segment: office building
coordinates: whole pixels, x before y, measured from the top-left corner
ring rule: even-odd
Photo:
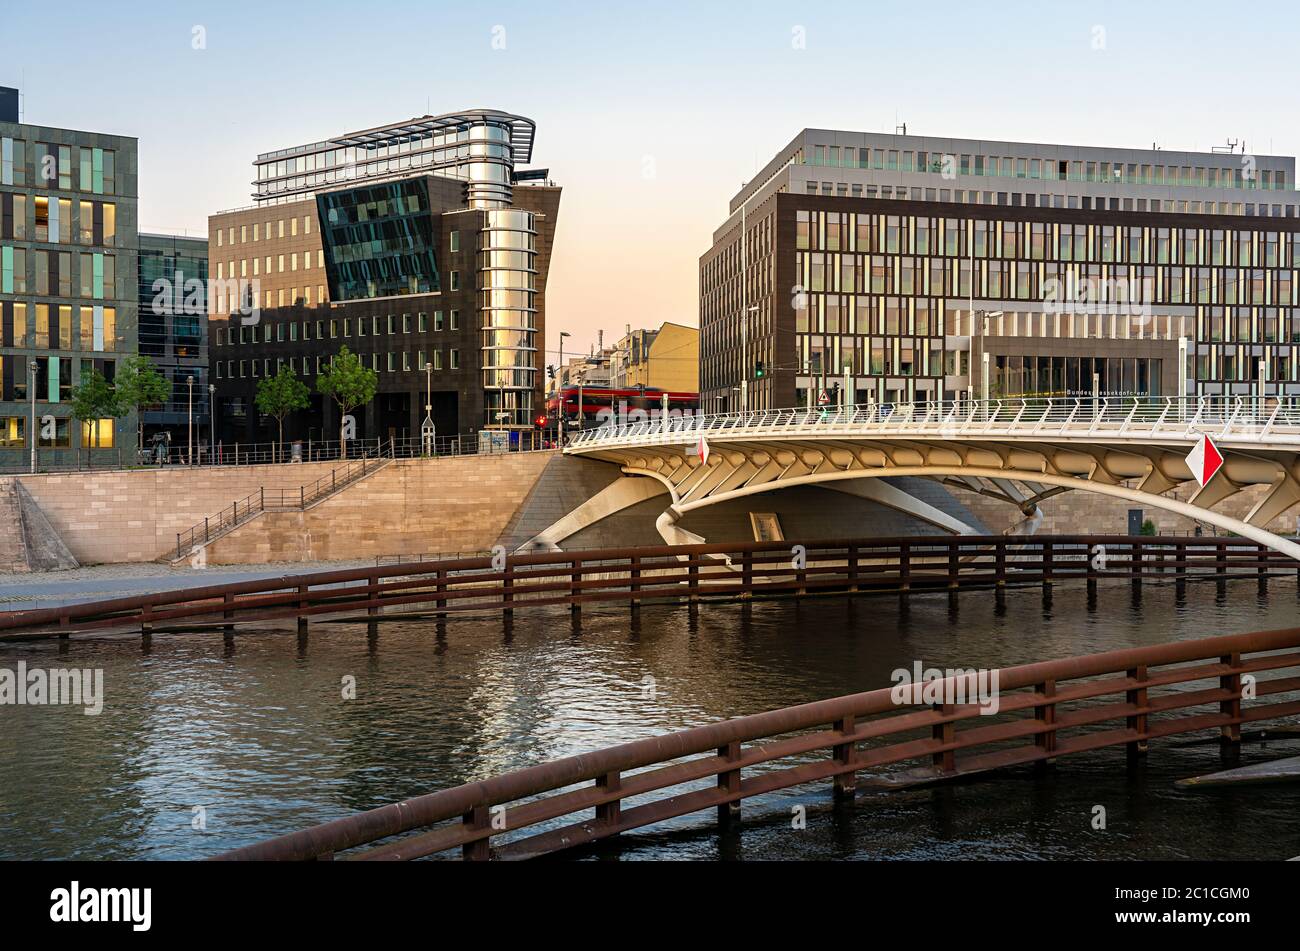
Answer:
[[[187,236],[141,233],[139,237],[138,272],[139,300],[138,349],[171,384],[171,396],[164,405],[145,409],[141,416],[145,442],[160,432],[169,433],[172,448],[187,447],[192,431],[196,450],[209,442],[208,304],[207,300],[208,252],[206,239]]]
[[[96,368],[111,380],[120,360],[135,353],[137,344],[137,139],[18,122],[16,90],[0,90],[0,469],[27,465],[34,434],[43,464],[66,464],[87,454],[135,444],[137,420],[135,414],[94,424],[72,419],[71,391]],[[33,410],[37,433],[31,433]]]
[[[258,381],[286,364],[313,389],[312,406],[286,420],[286,438],[337,438],[337,408],[314,392],[317,376],[344,344],[379,375],[378,397],[356,414],[358,438],[419,438],[429,388],[438,436],[468,433],[485,428],[529,429],[542,400],[541,346],[545,328],[545,288],[561,190],[548,181],[546,169],[523,170],[531,160],[535,127],[532,120],[493,110],[473,110],[439,116],[426,116],[261,155],[254,161],[254,206],[210,216],[209,249],[213,291],[210,328],[219,438],[229,442],[274,439],[274,422],[259,418],[252,402]]]
[[[702,405],[715,409],[762,408],[850,401],[892,403],[984,396],[1069,398],[1094,391],[1131,395],[1245,396],[1264,386],[1268,394],[1300,394],[1299,206],[1293,158],[1242,153],[1241,147],[1203,153],[983,141],[804,129],[737,194],[700,265]]]

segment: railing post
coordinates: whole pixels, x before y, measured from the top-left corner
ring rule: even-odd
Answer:
[[[833,798],[837,801],[848,801],[854,798],[856,790],[856,771],[840,772],[834,777]],[[856,744],[851,741],[833,746],[833,759],[838,766],[852,766],[856,760]],[[855,726],[855,718],[852,713],[834,722],[835,731],[847,738],[853,734]]]
[[[954,537],[947,538],[948,552],[948,589],[955,590],[959,588],[959,569],[960,565],[959,556],[959,541]]]
[[[209,521],[209,517],[204,517],[204,538],[206,543],[210,540]]]
[[[695,554],[691,554],[688,569],[688,597],[690,601],[697,601],[699,597],[699,571],[698,556]]]
[[[1054,583],[1053,577],[1054,563],[1054,548],[1053,543],[1049,540],[1044,540],[1042,544],[1042,582],[1044,587],[1051,587]]]
[[[223,621],[228,622],[223,625],[223,630],[233,630],[233,623],[234,613],[232,607],[235,597],[230,591],[223,594],[223,604],[226,605],[222,613]]]
[[[932,738],[944,745],[951,745],[955,739],[955,723],[950,720],[932,726]],[[948,749],[932,753],[932,764],[938,770],[945,773],[952,772],[955,768],[955,750]],[[951,704],[934,704],[933,709],[945,716],[955,713],[955,706]]]
[[[1005,540],[1000,539],[995,542],[995,582],[997,587],[1004,587],[1006,583],[1006,568],[1007,544]]]
[[[1239,671],[1220,677],[1220,687],[1233,693],[1231,699],[1220,701],[1220,713],[1235,720],[1241,720],[1241,676]],[[1221,726],[1221,740],[1231,743],[1240,743],[1241,739],[1240,722]],[[1240,652],[1234,652],[1220,657],[1220,662],[1233,668],[1240,668],[1241,660]]]
[[[582,578],[582,559],[571,559],[570,584],[570,590],[569,595],[571,612],[579,612],[581,609],[581,604],[579,600],[581,593],[580,583]]]
[[[181,533],[177,533],[176,537],[177,541],[176,547],[177,557],[178,559],[183,557],[183,552],[181,538]]]
[[[377,602],[379,593],[379,574],[377,568],[368,572],[367,579],[367,586],[366,590],[367,598],[367,602]],[[380,611],[378,603],[367,603],[367,615],[372,617],[379,615]]]
[[[630,604],[633,609],[639,609],[640,605],[641,577],[641,555],[634,553],[630,558],[629,580]]]
[[[1143,542],[1138,541],[1131,543],[1131,578],[1134,585],[1141,585],[1143,578],[1144,556],[1144,547]]]
[[[609,802],[598,804],[595,810],[597,822],[603,825],[617,826],[620,820],[621,812],[621,800],[616,799]],[[598,777],[596,781],[596,787],[606,793],[618,792],[621,786],[621,776],[619,772],[611,772]]]
[[[1227,571],[1227,566],[1226,543],[1220,542],[1216,544],[1216,576],[1221,578],[1226,577]]]
[[[858,545],[850,545],[848,549],[848,592],[855,593],[859,591],[859,564],[860,550]]]
[[[462,815],[462,825],[476,831],[490,829],[490,814],[488,808],[480,805],[474,807]],[[485,861],[490,859],[490,840],[486,837],[462,844],[462,859],[469,861]]]
[[[1054,725],[1056,708],[1053,698],[1056,693],[1056,681],[1052,677],[1037,685],[1034,690],[1044,696],[1046,702],[1042,705],[1036,705],[1034,709],[1035,718],[1043,729],[1035,735],[1035,743],[1042,752],[1050,754],[1056,750],[1057,740],[1057,733]],[[1043,762],[1050,764],[1055,760],[1049,755]]]
[[[1142,738],[1129,742],[1126,746],[1127,754],[1130,758],[1147,753],[1148,743],[1145,737],[1147,726],[1147,714],[1143,712],[1127,716],[1126,721],[1127,728],[1137,732]],[[1145,708],[1147,704],[1147,689],[1144,685],[1148,678],[1147,665],[1141,664],[1127,671],[1128,677],[1137,682],[1139,686],[1126,692],[1126,702],[1139,708]]]
[[[513,601],[513,568],[507,556],[503,570],[502,592],[503,610],[503,615],[508,616],[513,614],[513,608],[510,606]]]
[[[1187,576],[1187,545],[1180,541],[1175,543],[1175,578],[1181,580]]]
[[[445,570],[440,568],[435,571],[436,589],[438,596],[435,602],[437,610],[437,616],[445,617],[447,601],[445,595],[447,588],[447,578]]]
[[[899,588],[900,592],[907,592],[910,588],[910,567],[911,547],[909,543],[904,542],[899,545]]]
[[[301,635],[306,632],[308,627],[308,617],[305,612],[308,607],[308,594],[309,586],[304,584],[300,584],[297,589],[299,597],[298,608],[301,613],[297,616],[297,625],[298,631]]]
[[[718,772],[717,785],[719,790],[729,794],[738,795],[741,791],[741,770],[737,768]],[[721,826],[728,827],[739,821],[741,812],[740,800],[738,798],[718,805],[718,821]],[[717,755],[729,763],[739,761],[741,754],[740,742],[733,741],[717,749]]]

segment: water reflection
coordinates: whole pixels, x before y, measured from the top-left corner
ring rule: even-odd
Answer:
[[[47,643],[0,650],[0,665],[103,667],[107,694],[103,716],[89,717],[72,708],[0,707],[0,858],[186,858],[203,856],[383,803],[590,749],[738,715],[886,685],[897,666],[1000,666],[1169,640],[1296,624],[1295,582],[1274,582],[1265,595],[1253,583],[1161,585],[1101,587],[1094,598],[1083,587],[892,598],[844,598],[519,613],[515,616],[367,625],[313,625],[308,633],[154,634],[146,648],[136,639]],[[1174,789],[1173,779],[1219,767],[1219,747],[1154,745],[1148,762],[1129,765],[1121,749],[1065,760],[1038,775],[1026,771],[939,789],[886,794],[862,792],[850,808],[830,809],[829,784],[745,802],[743,827],[718,835],[710,813],[591,850],[589,856],[734,858],[827,857],[889,858],[1156,857],[1284,857],[1300,853],[1300,792],[1284,787],[1191,795]],[[1245,748],[1242,763],[1297,751],[1295,742]],[[808,808],[807,830],[791,829],[792,804]],[[1106,805],[1108,829],[1091,828],[1091,809]],[[205,810],[206,829],[193,829],[196,806]],[[347,678],[354,678],[356,699],[344,699]]]

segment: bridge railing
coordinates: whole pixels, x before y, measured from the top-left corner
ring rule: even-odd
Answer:
[[[1300,399],[1289,397],[1176,398],[1099,396],[1058,399],[1011,399],[878,403],[812,408],[794,408],[611,422],[571,434],[569,449],[628,443],[659,443],[742,432],[749,434],[920,434],[951,438],[986,435],[1051,436],[1161,437],[1192,440],[1202,433],[1249,442],[1275,442],[1300,445]]]
[[[230,860],[410,860],[458,848],[465,859],[529,857],[583,845],[672,819],[716,808],[721,823],[738,819],[742,799],[830,781],[838,799],[852,795],[862,772],[887,785],[936,781],[1001,767],[1052,762],[1059,757],[1119,746],[1138,756],[1151,740],[1212,729],[1229,741],[1239,740],[1242,725],[1300,715],[1300,676],[1259,676],[1300,668],[1300,628],[1214,637],[1030,664],[993,671],[952,671],[924,683],[876,690],[728,720],[577,755],[391,804],[228,852],[218,858]],[[918,768],[899,776],[890,769],[909,762]]]
[[[62,636],[75,632],[216,626],[245,622],[348,616],[371,620],[385,613],[512,612],[517,609],[621,602],[635,605],[656,600],[805,595],[841,592],[915,592],[1085,581],[1092,587],[1103,580],[1171,580],[1200,577],[1221,578],[1300,572],[1300,563],[1261,545],[1238,538],[1095,536],[914,536],[839,541],[735,543],[488,555],[310,573],[0,614],[0,641]]]

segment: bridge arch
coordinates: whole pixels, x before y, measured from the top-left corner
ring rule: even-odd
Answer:
[[[822,471],[739,487],[723,492],[715,492],[694,500],[684,500],[662,475],[651,470],[624,468],[626,473],[657,478],[669,485],[673,501],[656,524],[664,538],[672,543],[669,535],[678,519],[691,511],[722,502],[801,485],[821,485],[847,480],[910,476],[929,477],[950,476],[1023,481],[1100,494],[1137,503],[1202,521],[1260,544],[1300,561],[1300,544],[1231,516],[1162,495],[1127,486],[1040,471],[972,466],[919,465]]]

